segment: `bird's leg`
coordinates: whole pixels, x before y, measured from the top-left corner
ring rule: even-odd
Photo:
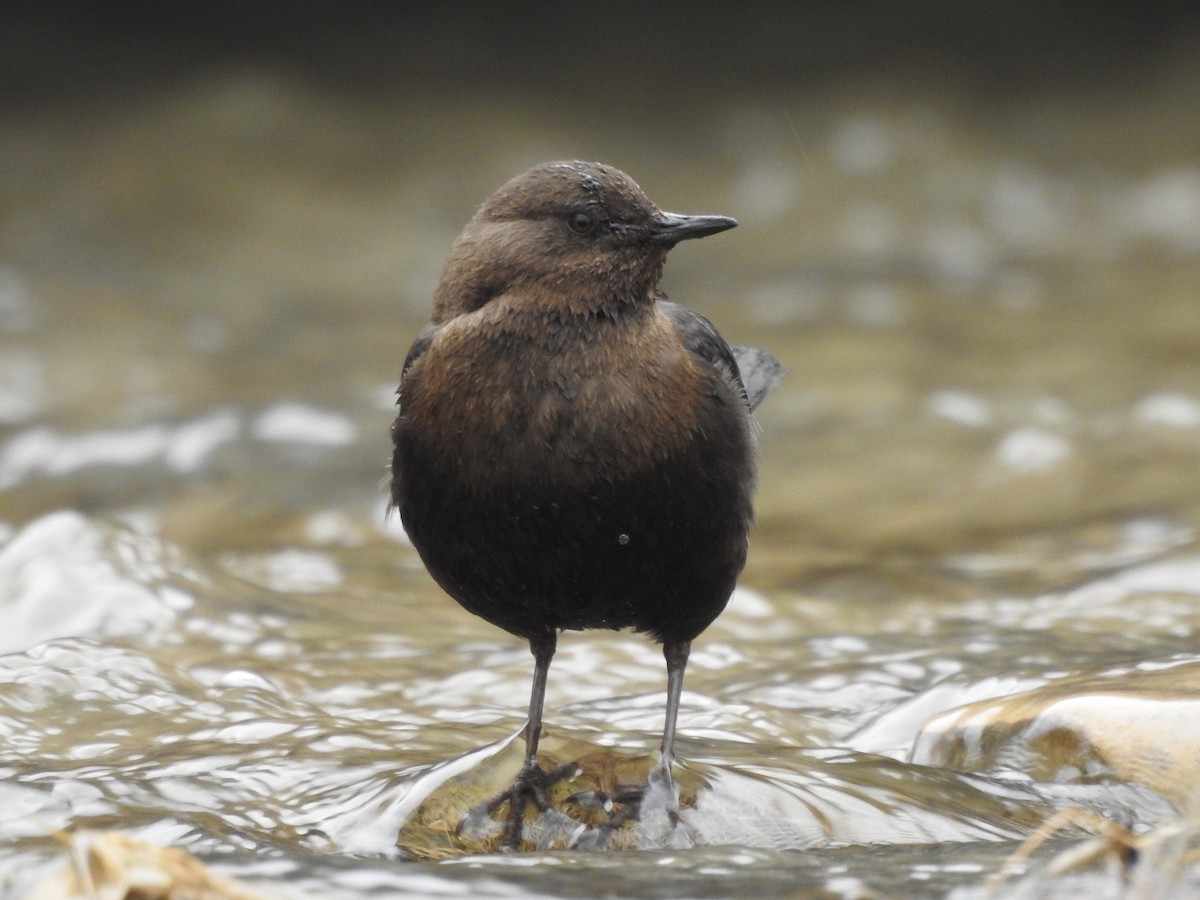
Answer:
[[[651,770],[645,786],[621,785],[611,793],[591,791],[575,795],[572,799],[588,807],[607,810],[611,814],[608,822],[590,830],[586,839],[576,841],[577,847],[603,848],[609,836],[628,821],[641,819],[643,811],[648,812],[651,805],[666,815],[666,823],[672,846],[690,846],[691,837],[687,835],[678,815],[676,791],[672,773],[674,758],[674,742],[684,674],[690,650],[690,641],[676,641],[663,644],[668,676],[666,712],[659,767]],[[675,832],[682,832],[682,838],[676,837]],[[621,808],[614,812],[615,805]]]
[[[667,701],[659,772],[651,772],[647,786],[647,797],[656,792],[659,787],[665,792],[667,821],[672,831],[681,834],[689,847],[691,840],[681,822],[677,806],[678,792],[673,778],[674,746],[684,675],[690,652],[690,641],[664,642],[664,654],[668,674]]]
[[[501,846],[503,850],[515,850],[520,843],[526,804],[531,800],[541,812],[549,806],[546,790],[545,775],[537,764],[537,752],[542,724],[545,692],[550,664],[556,649],[556,638],[552,632],[550,636],[530,640],[530,648],[535,661],[528,717],[524,734],[526,751],[523,767],[507,793],[508,811]]]
[[[535,660],[528,717],[524,733],[526,749],[525,768],[535,765],[542,723],[545,692],[549,668],[556,649],[556,636],[552,633],[546,636],[530,639],[530,648]]]
[[[664,655],[666,662],[668,676],[667,701],[663,738],[661,746],[661,764],[669,783],[671,779],[671,770],[674,759],[674,743],[684,675],[690,651],[690,641],[664,642]]]
[[[524,732],[526,751],[524,765],[511,786],[484,805],[485,813],[490,814],[507,803],[508,809],[501,840],[501,850],[516,850],[521,841],[526,805],[532,802],[541,813],[550,809],[549,788],[558,781],[571,775],[578,768],[572,763],[562,764],[547,772],[542,770],[537,764],[537,752],[542,722],[544,699],[548,672],[556,647],[556,636],[551,634],[529,640],[535,663],[528,719]]]

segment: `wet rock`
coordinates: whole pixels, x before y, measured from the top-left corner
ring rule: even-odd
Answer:
[[[79,897],[93,897],[108,900],[171,900],[175,898],[194,898],[198,900],[268,900],[267,896],[234,881],[218,876],[182,849],[154,845],[120,832],[82,832],[72,836],[70,844],[70,860],[66,866],[37,885],[27,900],[68,900]]]
[[[1200,776],[1200,664],[1188,663],[1154,671],[1128,671],[1097,676],[1066,678],[1017,695],[971,703],[936,715],[925,724],[913,745],[910,762],[992,774],[1020,773],[1037,781],[1076,784],[1121,781],[1143,785],[1163,796],[1182,812],[1191,809],[1197,800]]]
[[[645,791],[643,816],[629,815],[622,797],[632,788],[654,783],[651,774],[658,764],[656,755],[644,754],[628,755],[580,741],[544,736],[538,762],[547,771],[567,762],[576,764],[575,775],[559,780],[549,789],[551,809],[527,817],[522,850],[551,850],[572,847],[590,849],[656,849],[677,845],[676,830],[658,826],[667,818],[670,799],[664,789]],[[469,770],[444,778],[437,767],[426,775],[427,786],[414,785],[413,792],[427,791],[401,829],[396,843],[406,852],[420,858],[439,858],[471,852],[488,852],[498,849],[505,806],[490,816],[483,807],[512,783],[524,760],[521,741],[508,741]],[[675,772],[679,809],[694,807],[702,778],[678,765]]]

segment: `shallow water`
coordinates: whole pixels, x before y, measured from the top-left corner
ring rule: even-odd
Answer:
[[[523,104],[443,105],[400,97],[385,106],[322,93],[274,72],[240,70],[100,103],[10,114],[0,133],[0,595],[6,627],[0,637],[1,880],[15,895],[60,859],[57,829],[118,828],[190,851],[282,896],[537,895],[840,896],[974,896],[1025,836],[1057,809],[1076,804],[1147,827],[1178,811],[1145,788],[1111,781],[1049,785],[1009,773],[968,774],[905,762],[921,724],[934,713],[1072,675],[1153,668],[1197,658],[1200,528],[1200,177],[1173,92],[1069,109],[1051,127],[1033,99],[985,122],[945,97],[871,91],[824,99],[781,95],[710,110],[694,127],[720,137],[682,168],[651,138],[556,125],[556,111]],[[630,170],[664,207],[739,216],[739,230],[672,254],[666,290],[711,316],[732,340],[766,346],[793,368],[784,388],[761,407],[759,511],[750,562],[729,610],[695,645],[685,689],[678,752],[697,796],[685,815],[697,848],[466,856],[431,824],[411,825],[418,806],[455,772],[503,759],[522,723],[532,659],[521,643],[466,615],[436,589],[383,506],[381,484],[395,379],[450,241],[475,203],[508,176],[542,157],[599,156]],[[565,635],[547,690],[547,739],[637,762],[657,745],[665,679],[660,651],[634,634]],[[506,150],[479,163],[446,138],[459,115],[507,137]],[[1075,876],[1089,894],[1117,897],[1121,882],[1105,872]]]

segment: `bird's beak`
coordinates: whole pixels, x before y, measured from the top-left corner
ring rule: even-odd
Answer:
[[[702,237],[718,233],[733,228],[738,224],[736,220],[725,216],[701,215],[693,216],[664,212],[653,222],[649,242],[673,246],[683,240]]]

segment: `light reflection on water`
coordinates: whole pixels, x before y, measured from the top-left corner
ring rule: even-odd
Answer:
[[[256,233],[284,242],[299,206],[387,265],[378,283],[321,281],[348,268],[335,251],[260,256],[235,225],[231,244],[197,241],[187,209],[160,212],[153,232],[198,254],[205,272],[203,313],[195,311],[198,274],[124,250],[148,240],[135,221],[113,246],[99,224],[76,223],[60,241],[82,256],[112,246],[111,267],[144,287],[127,291],[42,277],[55,258],[0,260],[0,659],[0,841],[8,852],[0,877],[23,878],[56,852],[55,829],[118,827],[219,860],[231,871],[317,896],[579,894],[581,880],[605,879],[615,894],[787,895],[809,886],[851,896],[864,884],[885,897],[974,889],[1051,810],[1074,803],[1153,823],[1165,805],[1127,785],[1051,785],[906,763],[920,726],[936,712],[1084,673],[1140,671],[1194,658],[1200,551],[1200,389],[1195,170],[1172,160],[1099,179],[1033,161],[1002,140],[977,154],[968,120],[903,106],[815,119],[802,145],[766,111],[729,113],[728,188],[701,198],[743,219],[725,251],[673,257],[668,290],[708,312],[732,338],[767,345],[793,367],[785,388],[764,405],[759,516],[748,572],[727,613],[695,645],[679,723],[682,769],[703,786],[686,817],[701,846],[694,850],[459,857],[437,866],[394,844],[419,801],[508,748],[521,726],[532,662],[527,647],[462,613],[432,585],[394,521],[384,523],[381,483],[399,352],[425,316],[429,281],[458,223],[430,217],[419,234],[370,185],[332,205],[317,175],[273,147],[248,169],[259,196],[289,184],[295,207],[262,210]],[[564,635],[548,688],[547,736],[635,760],[657,746],[665,678],[661,651],[634,634]],[[62,141],[52,124],[41,126],[80,190],[108,178],[85,142]],[[490,188],[433,165],[422,188],[466,209]],[[246,185],[179,155],[161,176],[245,196]],[[320,103],[290,84],[271,85],[282,121],[319,119]],[[387,143],[398,126],[326,111],[361,141]],[[236,117],[237,104],[200,104],[184,131],[205,133],[216,108]],[[670,172],[634,172],[650,190]],[[131,277],[152,267],[154,291]]]

